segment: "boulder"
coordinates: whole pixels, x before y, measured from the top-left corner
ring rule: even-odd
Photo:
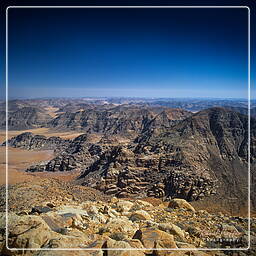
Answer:
[[[71,216],[78,215],[87,217],[89,216],[87,212],[87,211],[77,208],[67,207],[65,207],[65,206],[61,208],[57,213],[60,215],[62,215],[66,217]]]
[[[133,223],[125,217],[120,218],[120,217],[118,218],[110,218],[108,222],[106,223],[104,227],[111,231],[112,233],[115,232],[121,232],[131,236],[135,233],[138,228],[138,224],[137,223]]]
[[[167,248],[165,249],[172,248],[177,248],[173,235],[167,233],[163,231],[153,228],[143,228],[139,230],[138,230],[133,237],[133,239],[139,239],[142,243],[146,249],[161,248]]]
[[[111,248],[131,248],[131,246],[129,245],[130,244],[124,241],[117,241],[113,239],[108,239],[106,242],[106,248],[110,249]]]
[[[133,207],[132,206],[131,211],[143,210],[153,208],[153,205],[151,203],[141,200],[136,200]]]
[[[144,247],[140,240],[136,239],[127,239],[126,241],[132,246],[130,247],[137,248],[142,248],[140,249],[144,248]]]
[[[107,255],[110,256],[132,256],[130,255],[137,256],[143,256],[145,255],[142,251],[138,250],[139,251],[133,250],[130,249],[132,248],[131,246],[128,242],[122,241],[117,241],[110,239],[106,241],[106,248],[110,249],[111,248],[127,248],[127,250],[108,250],[108,251]]]
[[[76,248],[85,247],[88,242],[90,242],[90,238],[85,234],[77,230],[75,231],[69,231],[66,229],[59,226],[55,220],[48,216],[44,216],[45,220],[39,216],[26,216],[20,216],[9,223],[9,230],[8,248],[19,248],[23,249],[35,248],[33,249],[42,248]]]
[[[48,240],[54,235],[56,234],[56,237],[58,237],[58,234],[52,231],[46,223],[38,216],[23,216],[19,218],[18,218],[15,223],[11,223],[8,230],[9,232],[9,237],[8,242],[9,248],[39,248]]]
[[[142,210],[138,210],[131,214],[130,219],[130,220],[135,221],[146,220],[150,220],[151,218],[151,217],[146,211]]]
[[[134,204],[132,202],[123,200],[119,200],[116,204],[118,212],[119,211],[124,212],[128,211],[132,208]]]
[[[66,234],[67,232],[67,228],[72,226],[73,222],[73,219],[70,217],[63,217],[59,215],[55,214],[50,214],[52,215],[48,215],[42,216],[42,218],[46,223],[52,231],[63,234]]]
[[[185,232],[179,227],[173,224],[170,224],[162,223],[158,225],[158,228],[161,230],[171,234],[175,236],[176,237],[177,237],[183,241],[185,238]]]
[[[189,211],[195,212],[195,210],[193,206],[189,204],[186,200],[182,199],[180,199],[176,198],[178,199],[173,199],[169,202],[168,207],[171,208],[180,208],[185,209]]]

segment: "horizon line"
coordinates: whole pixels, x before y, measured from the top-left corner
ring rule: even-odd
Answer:
[[[24,97],[9,97],[8,101],[13,100],[26,100],[45,99],[87,99],[85,98],[92,99],[118,99],[146,99],[150,100],[157,99],[167,99],[171,100],[176,99],[194,99],[223,100],[243,100],[247,101],[252,100],[256,100],[256,98],[252,98],[248,99],[248,98],[228,97],[180,97],[179,96],[173,97],[162,97],[138,96],[46,96],[44,97],[28,97],[30,98]],[[5,97],[1,97],[0,100],[6,101]]]

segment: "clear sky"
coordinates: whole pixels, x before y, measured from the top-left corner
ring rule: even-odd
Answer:
[[[247,15],[248,9],[242,9],[9,9],[9,94],[11,98],[86,96],[171,97],[200,97],[247,98],[248,71],[247,60]]]

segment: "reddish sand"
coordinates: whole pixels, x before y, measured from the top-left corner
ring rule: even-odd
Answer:
[[[29,180],[35,178],[35,176],[28,173],[24,172],[25,169],[34,164],[38,162],[48,160],[52,158],[53,156],[53,151],[29,151],[18,149],[13,148],[9,148],[8,153],[8,184],[12,184]],[[5,184],[6,178],[6,156],[5,147],[0,147],[0,184]]]
[[[54,156],[53,151],[30,151],[8,147],[8,154],[9,158],[8,163],[8,184],[13,184],[34,179],[37,179],[41,177],[51,177],[66,181],[69,181],[75,178],[78,174],[77,172],[73,172],[63,173],[59,172],[55,173],[50,173],[46,172],[40,173],[28,173],[24,172],[28,167],[39,162],[52,159]],[[59,132],[53,131],[47,128],[36,128],[38,129],[33,129],[18,131],[8,131],[8,138],[15,136],[24,132],[31,132],[35,134],[44,135],[48,137],[53,136],[59,136],[68,139],[72,139],[82,134],[77,132]],[[6,170],[5,147],[0,147],[0,185],[5,184],[6,182]],[[6,133],[4,130],[0,130],[0,145],[6,140]]]
[[[21,182],[28,181],[40,178],[48,178],[46,177],[55,178],[64,181],[70,181],[74,179],[78,176],[79,172],[75,171],[71,172],[58,172],[52,173],[48,172],[26,173],[24,170],[30,166],[41,161],[51,160],[54,156],[53,151],[30,151],[19,149],[9,147],[8,152],[8,184],[15,184]],[[6,170],[5,147],[0,147],[0,185],[6,184]]]

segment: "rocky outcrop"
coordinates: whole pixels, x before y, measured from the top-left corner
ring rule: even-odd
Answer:
[[[246,208],[247,191],[243,188],[247,186],[248,162],[247,163],[248,121],[247,116],[231,111],[220,108],[214,108],[199,112],[188,118],[180,121],[168,128],[164,128],[159,134],[159,129],[151,129],[144,131],[133,143],[113,147],[101,154],[98,159],[84,170],[79,179],[84,186],[91,186],[108,194],[120,197],[134,197],[152,196],[162,198],[180,197],[189,201],[200,200],[209,196],[218,195],[225,198],[238,196]],[[252,142],[251,159],[255,159],[254,146]],[[252,118],[251,127],[255,127],[256,121]],[[251,141],[255,141],[255,135],[253,131]]]
[[[39,108],[28,106],[27,106],[16,110],[8,112],[8,129],[11,130],[19,130],[35,128],[41,127],[46,125],[52,118],[52,117]],[[0,111],[0,127],[1,129],[5,129],[6,125],[6,112],[4,111]]]
[[[50,172],[65,171],[69,171],[81,169],[84,166],[89,165],[96,161],[99,157],[105,150],[110,147],[103,144],[96,144],[88,142],[88,135],[82,134],[71,141],[69,140],[67,145],[58,153],[56,157],[51,160],[47,162],[43,162],[30,167],[25,171],[32,172],[48,171]]]
[[[71,171],[77,168],[78,168],[79,164],[73,156],[74,155],[63,155],[61,154],[49,161],[44,162],[40,162],[40,163],[29,167],[26,171],[27,172],[42,172],[46,171],[50,172],[54,172],[61,171],[59,172],[67,171]]]
[[[192,173],[186,173],[181,171],[175,170],[170,172],[170,174],[165,180],[166,196],[171,198],[176,197],[181,198],[185,198],[189,201],[193,201],[202,199],[206,196],[208,196],[213,195],[217,193],[217,188],[218,184],[217,180],[215,180],[201,176],[195,175]]]
[[[190,254],[189,248],[197,249],[208,248],[244,248],[248,245],[247,224],[247,218],[237,218],[221,214],[210,214],[205,211],[196,211],[185,201],[176,200],[177,204],[168,206],[160,205],[153,205],[148,202],[137,200],[124,200],[113,198],[109,201],[70,201],[69,203],[55,202],[49,208],[50,203],[40,206],[51,210],[35,212],[28,209],[10,211],[8,217],[8,248],[31,249],[43,249],[87,248],[86,255],[112,255],[128,255],[132,250],[132,255],[144,256],[149,255],[174,255],[182,251],[174,251],[170,249],[183,249],[181,256]],[[3,230],[0,245],[0,255],[19,255],[19,251],[8,250],[5,245],[5,234]],[[0,225],[3,226],[5,221],[4,214],[0,212]],[[28,250],[25,255],[38,255],[36,251]],[[255,254],[255,249],[251,248],[245,255],[251,255]],[[49,255],[47,251],[40,251],[40,255]],[[252,228],[251,238],[255,238],[255,233]],[[120,208],[119,205],[129,205],[128,208]],[[252,225],[255,226],[255,219],[252,219]],[[106,250],[116,248],[125,250]],[[211,255],[206,251],[203,256]],[[142,206],[146,210],[137,210]],[[66,251],[61,251],[64,256]]]
[[[114,194],[120,197],[141,196],[151,196],[160,198],[171,197],[181,197],[191,201],[200,199],[204,197],[216,193],[216,181],[207,177],[195,175],[192,171],[190,175],[182,172],[176,171],[172,167],[169,162],[165,162],[169,155],[162,157],[156,154],[149,157],[142,157],[141,154],[136,154],[130,149],[126,147],[116,146],[111,152],[107,151],[101,155],[99,159],[91,165],[81,174],[80,179],[84,179],[83,185],[90,186],[103,191],[108,194]],[[168,171],[168,164],[170,167]]]
[[[59,137],[54,136],[50,137],[48,137],[41,135],[34,135],[33,133],[29,132],[25,132],[8,140],[8,146],[16,148],[20,148],[28,150],[49,150],[62,151],[66,149],[71,142],[70,140],[63,139]],[[7,142],[5,142],[1,145],[5,146]]]

